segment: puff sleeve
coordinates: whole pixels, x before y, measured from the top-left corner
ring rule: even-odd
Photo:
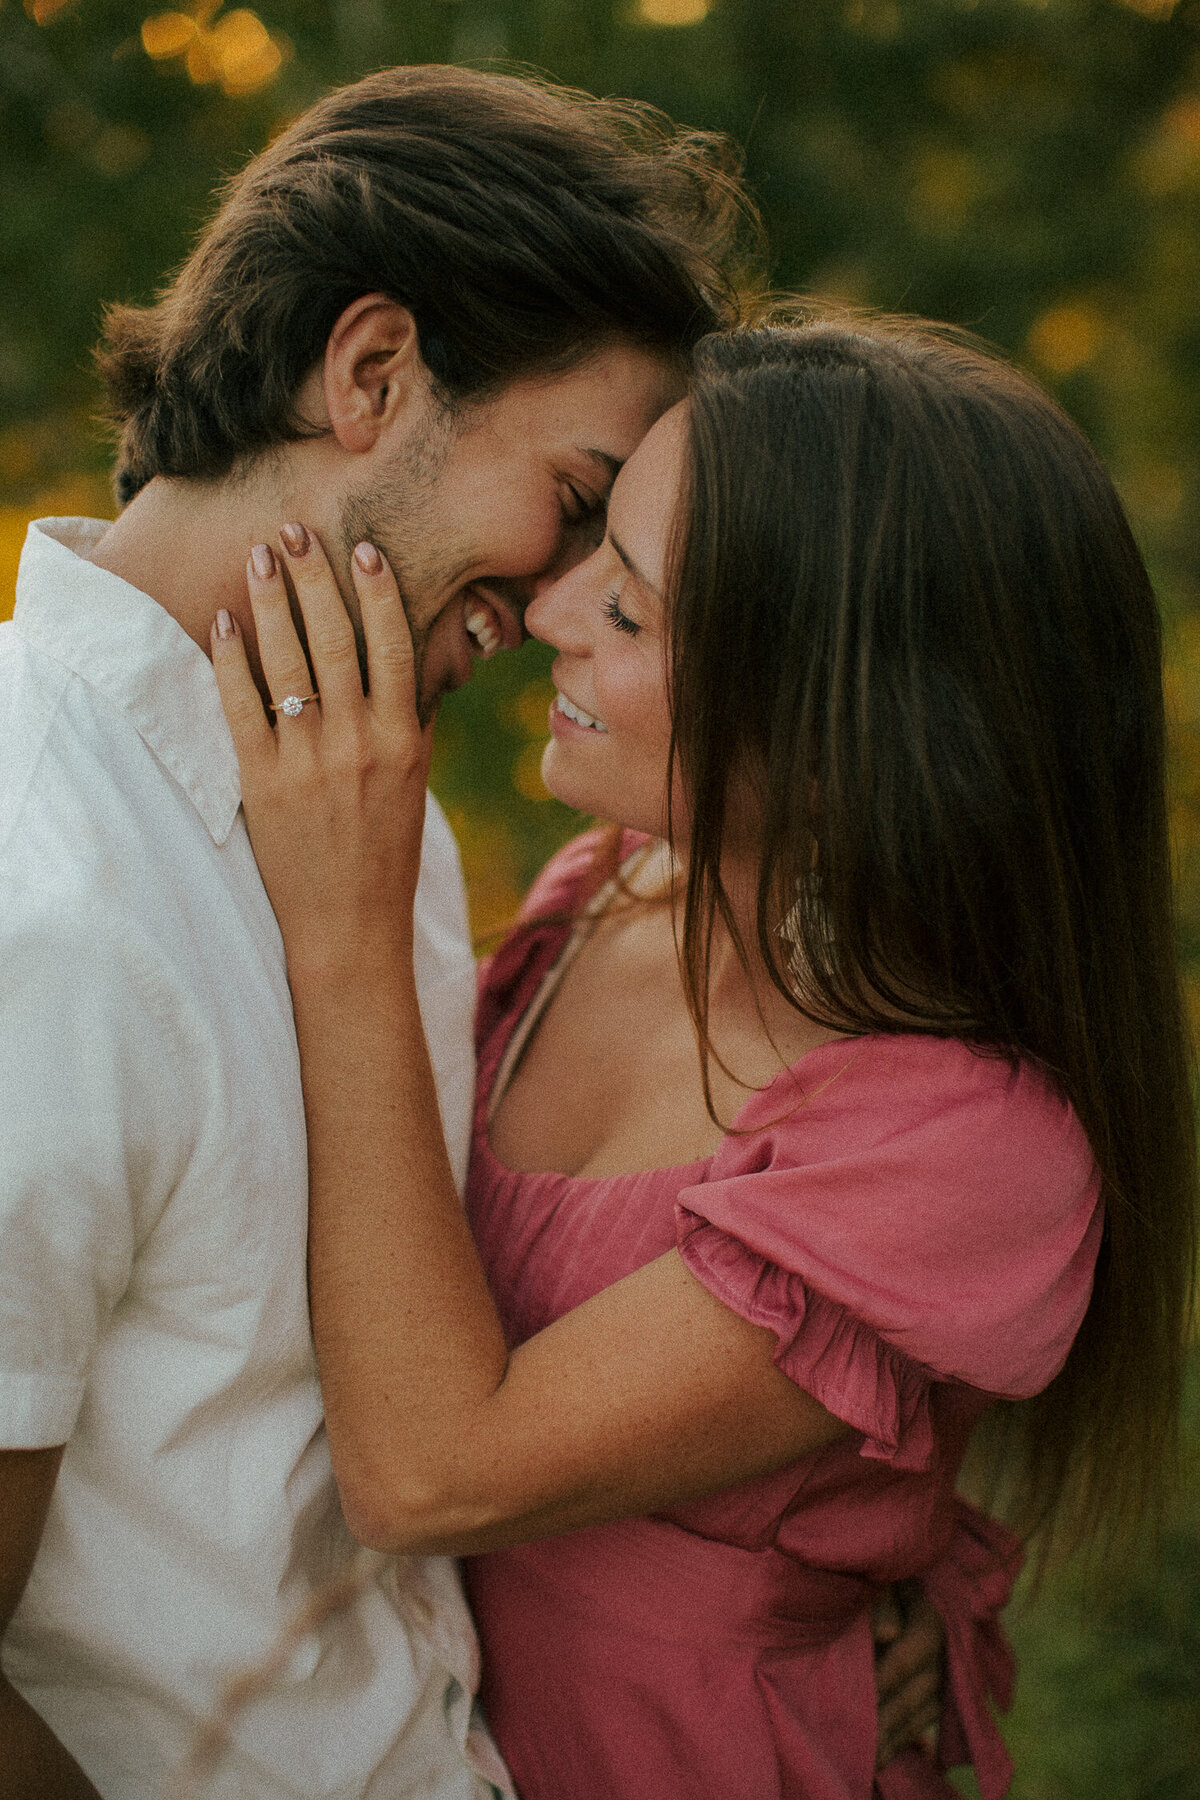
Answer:
[[[933,1382],[960,1382],[997,1396],[1020,1398],[1040,1391],[1061,1367],[1088,1303],[1101,1226],[1099,1178],[1085,1134],[1069,1104],[1036,1067],[976,1051],[957,1040],[898,1034],[834,1041],[813,1051],[750,1100],[700,1183],[681,1192],[676,1210],[678,1248],[689,1268],[724,1304],[776,1335],[778,1367],[862,1436],[862,1453],[910,1469],[926,1468],[933,1454],[928,1397]]]

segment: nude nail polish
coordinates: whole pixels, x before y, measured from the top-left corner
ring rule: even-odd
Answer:
[[[290,523],[282,526],[280,534],[290,554],[297,557],[305,556],[310,547],[310,539],[306,528],[301,523]]]
[[[267,581],[274,577],[276,570],[276,563],[273,551],[268,544],[258,544],[251,550],[251,561],[256,575],[260,580]]]

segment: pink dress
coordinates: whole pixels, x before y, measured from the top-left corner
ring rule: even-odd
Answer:
[[[523,1800],[918,1800],[954,1794],[940,1768],[973,1759],[985,1800],[1000,1800],[1012,1773],[987,1697],[1008,1705],[1013,1669],[997,1619],[1021,1560],[1013,1537],[954,1496],[967,1436],[992,1396],[1030,1396],[1058,1371],[1087,1306],[1101,1225],[1096,1168],[1075,1113],[1033,1068],[974,1053],[956,1040],[882,1034],[819,1046],[747,1103],[714,1157],[683,1166],[600,1178],[509,1171],[491,1154],[488,1099],[507,1043],[570,936],[560,917],[587,898],[592,839],[583,838],[553,859],[529,896],[525,917],[560,916],[510,937],[483,973],[478,1025],[479,1093],[467,1207],[509,1341],[517,1345],[601,1289],[676,1246],[695,1276],[732,1309],[776,1334],[778,1366],[853,1429],[836,1443],[784,1470],[665,1512],[468,1559],[466,1578],[483,1649],[485,1711]],[[949,1692],[937,1760],[911,1749],[875,1776],[876,1702],[869,1606],[881,1583],[920,1575],[947,1624]]]

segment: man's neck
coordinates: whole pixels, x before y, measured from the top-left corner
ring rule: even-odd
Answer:
[[[271,476],[235,482],[207,482],[154,479],[134,498],[91,551],[90,560],[146,593],[168,612],[207,655],[217,609],[226,608],[238,620],[258,676],[253,618],[247,592],[246,561],[256,543],[276,541],[280,525],[295,517],[319,525],[295,484],[281,468]]]

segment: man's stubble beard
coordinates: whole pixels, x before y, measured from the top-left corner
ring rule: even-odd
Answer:
[[[395,578],[412,637],[418,714],[422,727],[428,726],[436,712],[440,693],[425,693],[425,664],[428,639],[441,610],[440,605],[428,618],[413,618],[421,595],[436,592],[441,598],[448,585],[446,572],[467,567],[435,524],[437,488],[457,430],[454,414],[431,398],[428,415],[405,449],[374,485],[346,499],[339,524],[344,565],[349,569],[354,548],[362,541],[372,542],[384,554]],[[369,687],[367,649],[357,606],[352,619],[364,689]]]

